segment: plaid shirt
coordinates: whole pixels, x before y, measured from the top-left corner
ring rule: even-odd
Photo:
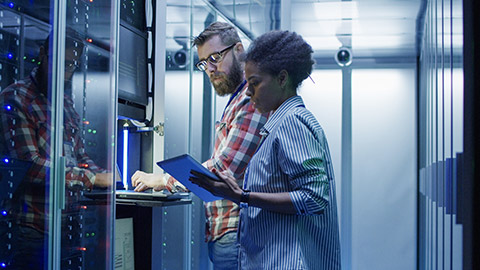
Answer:
[[[215,131],[215,146],[213,151],[212,158],[202,164],[210,170],[214,168],[218,171],[223,171],[227,170],[237,179],[243,179],[245,170],[259,143],[261,137],[259,133],[260,128],[266,123],[268,114],[261,114],[255,110],[246,93],[247,86],[245,81],[233,96],[225,109],[221,121],[216,124]],[[239,212],[239,206],[232,202],[227,200],[217,200],[217,201],[205,203],[207,220],[206,233],[206,241],[215,241],[228,232],[238,230]],[[176,179],[169,177],[166,188],[171,189]]]
[[[53,132],[51,120],[51,104],[47,97],[37,89],[36,76],[37,68],[32,71],[29,78],[19,81],[0,92],[0,107],[2,111],[0,115],[0,156],[32,162],[31,166],[10,203],[11,205],[10,211],[12,216],[21,224],[32,227],[42,232],[46,232],[48,204],[49,177],[51,164],[51,133]],[[66,160],[66,179],[67,187],[74,187],[91,188],[95,180],[95,172],[101,171],[85,153],[83,140],[79,126],[80,118],[74,108],[74,102],[70,96],[65,95],[64,104],[64,144],[63,155]]]

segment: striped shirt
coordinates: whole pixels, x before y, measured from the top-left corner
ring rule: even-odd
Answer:
[[[236,179],[243,179],[245,170],[250,160],[258,146],[261,138],[259,132],[267,120],[267,114],[260,114],[254,107],[246,93],[247,86],[245,80],[232,96],[224,111],[223,115],[220,122],[216,123],[215,130],[215,144],[211,158],[202,164],[210,170],[214,168],[218,171],[223,171],[228,170]],[[222,237],[225,233],[238,230],[239,212],[239,206],[231,201],[224,199],[205,203],[207,221],[206,228],[206,241],[214,241]],[[167,184],[167,188],[173,186],[174,179],[170,177]],[[239,185],[242,184],[240,180]]]
[[[254,207],[242,208],[240,216],[240,258],[240,269],[318,269],[333,270],[341,268],[339,234],[333,169],[328,146],[323,130],[312,114],[306,109],[300,96],[294,96],[286,101],[275,111],[261,130],[263,142],[251,161],[246,173],[244,188],[253,192],[276,193],[288,192],[298,214],[285,214]]]
[[[21,184],[11,201],[11,216],[15,217],[18,223],[31,227],[43,232],[46,228],[48,205],[48,184],[51,162],[51,135],[53,131],[51,120],[51,105],[47,97],[39,91],[35,79],[38,68],[35,68],[29,77],[6,88],[0,92],[0,145],[0,156],[9,158],[30,161],[32,164]],[[84,143],[79,125],[80,119],[74,107],[74,102],[70,95],[65,95],[64,104],[64,133],[63,140],[64,144],[63,155],[66,160],[66,186],[75,187],[91,188],[95,180],[95,172],[101,172],[100,168],[85,154]]]

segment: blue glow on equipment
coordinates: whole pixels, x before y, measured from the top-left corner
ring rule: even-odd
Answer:
[[[123,135],[123,167],[122,180],[124,187],[124,189],[128,189],[128,184],[127,180],[128,170],[128,132],[127,125],[124,126]]]

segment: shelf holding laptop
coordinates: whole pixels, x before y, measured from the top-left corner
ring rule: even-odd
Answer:
[[[118,165],[116,167],[116,181],[121,185],[116,187],[115,194],[118,202],[120,200],[124,201],[127,200],[138,201],[136,200],[147,201],[170,201],[179,200],[190,199],[190,193],[186,192],[177,192],[173,193],[167,190],[156,190],[149,188],[139,192],[132,189],[128,189],[130,185],[124,185],[122,180],[123,178]]]
[[[121,199],[142,200],[163,201],[168,200],[172,200],[189,199],[189,193],[185,192],[170,193],[169,191],[165,190],[159,191],[155,191],[150,189],[145,191],[139,192],[132,190],[116,190],[116,195],[117,199]]]

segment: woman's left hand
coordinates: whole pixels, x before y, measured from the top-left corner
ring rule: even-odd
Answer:
[[[220,172],[212,171],[217,175],[220,180],[215,179],[208,176],[195,170],[190,170],[191,175],[189,179],[191,182],[209,191],[213,194],[227,199],[232,201],[238,204],[241,198],[242,190],[238,185],[236,179],[226,171]]]

